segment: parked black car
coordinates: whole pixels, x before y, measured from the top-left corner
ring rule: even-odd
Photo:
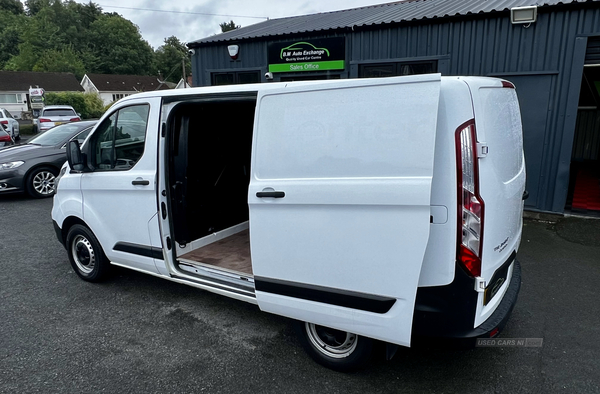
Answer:
[[[10,147],[0,150],[0,193],[9,192],[26,192],[36,198],[51,197],[55,191],[55,179],[66,159],[66,151],[65,147],[68,141],[78,139],[81,144],[98,121],[89,121],[75,122],[57,126],[33,138],[26,143]]]

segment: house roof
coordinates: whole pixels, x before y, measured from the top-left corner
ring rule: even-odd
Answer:
[[[74,74],[70,73],[46,72],[12,71],[0,71],[0,91],[28,91],[30,87],[38,87],[42,88],[46,91],[52,92],[75,91],[84,91]]]
[[[263,22],[208,37],[188,43],[189,48],[211,43],[301,33],[369,26],[419,20],[441,18],[451,16],[488,13],[496,11],[509,10],[514,7],[535,5],[542,6],[600,1],[600,0],[457,0],[406,0],[382,4],[338,11],[313,14],[268,20]]]
[[[112,92],[132,92],[149,91],[169,89],[167,85],[163,83],[155,76],[120,75],[108,74],[86,74],[97,89],[101,92],[105,91]]]

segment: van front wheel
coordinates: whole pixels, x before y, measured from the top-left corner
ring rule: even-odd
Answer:
[[[82,225],[76,224],[69,229],[66,239],[66,244],[71,265],[73,269],[81,279],[91,282],[97,282],[102,280],[105,276],[110,266],[109,262],[104,253],[98,241],[92,232],[86,227]]]
[[[299,332],[301,341],[307,352],[315,361],[322,365],[331,369],[343,372],[355,370],[363,366],[371,357],[373,346],[373,340],[368,338],[344,331],[334,329],[306,322],[297,322],[296,328]]]

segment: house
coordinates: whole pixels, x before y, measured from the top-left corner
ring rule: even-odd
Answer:
[[[187,81],[184,81],[184,79],[182,77],[175,87],[175,89],[180,89],[191,88],[191,77],[188,77]]]
[[[600,22],[600,0],[594,0],[451,0],[408,0],[331,12],[272,19],[187,43],[192,56],[193,86],[303,80],[380,77],[439,72],[443,75],[472,75],[505,78],[516,86],[522,117],[529,198],[524,202],[527,209],[559,213],[597,210],[600,205],[600,198],[593,199],[585,183],[600,196],[598,188],[600,175]]]
[[[85,74],[81,82],[81,85],[86,93],[96,93],[103,101],[104,105],[107,105],[122,98],[138,92],[143,92],[158,90],[171,89],[168,85],[154,76],[121,75],[107,74]]]
[[[83,92],[83,90],[74,74],[70,73],[48,72],[13,71],[0,71],[0,106],[7,109],[15,118],[21,118],[23,112],[29,111],[29,89],[38,87],[43,89],[47,92]]]

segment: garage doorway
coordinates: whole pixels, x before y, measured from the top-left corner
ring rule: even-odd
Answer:
[[[589,38],[588,43],[579,99],[570,170],[569,190],[565,210],[575,214],[581,214],[600,217],[600,37]]]

